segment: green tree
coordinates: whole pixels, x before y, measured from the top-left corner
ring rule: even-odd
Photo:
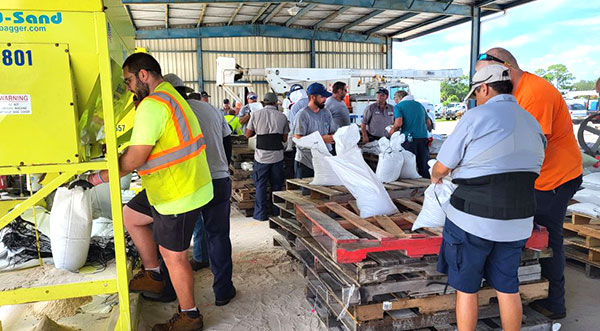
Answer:
[[[441,94],[440,96],[443,103],[453,102],[453,100],[458,101],[464,99],[469,90],[469,77],[463,74],[459,79],[455,81],[451,80],[443,81],[441,83]]]
[[[536,74],[542,77],[551,83],[559,89],[564,90],[570,90],[572,86],[570,81],[574,80],[574,76],[572,75],[564,64],[554,64],[545,69],[539,69],[535,71]]]
[[[581,80],[580,81],[573,84],[572,89],[575,91],[585,91],[594,90],[595,88],[595,81],[591,81]]]

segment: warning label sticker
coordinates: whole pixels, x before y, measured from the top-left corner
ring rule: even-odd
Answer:
[[[0,94],[0,115],[21,115],[32,114],[31,99],[30,95],[26,94]]]

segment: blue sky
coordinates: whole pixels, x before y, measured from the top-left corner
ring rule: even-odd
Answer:
[[[504,15],[496,14],[482,18],[481,52],[496,46],[504,47],[513,53],[522,69],[532,72],[540,68],[546,68],[551,64],[564,63],[577,80],[596,80],[600,75],[600,0],[538,0],[509,10]],[[470,22],[446,30],[402,43],[393,43],[393,58],[394,68],[399,69],[407,68],[416,69],[462,68],[464,73],[468,75],[469,67],[470,39]]]

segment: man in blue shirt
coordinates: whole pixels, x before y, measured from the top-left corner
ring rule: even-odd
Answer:
[[[438,271],[448,274],[448,283],[457,290],[456,315],[459,330],[474,330],[477,322],[478,302],[477,294],[483,278],[497,292],[503,330],[512,331],[520,330],[522,314],[518,274],[521,252],[531,234],[536,206],[534,184],[543,163],[546,141],[540,126],[534,117],[518,105],[511,93],[513,87],[511,82],[509,69],[501,65],[489,65],[478,71],[473,77],[472,88],[468,95],[475,94],[478,107],[468,110],[441,148],[431,176],[432,183],[438,183],[451,172],[454,183],[459,184],[451,197],[443,233],[443,240],[438,261]]]
[[[405,136],[406,140],[402,147],[416,155],[417,170],[420,176],[426,178],[430,178],[428,162],[430,158],[428,144],[428,133],[432,128],[432,122],[421,103],[415,101],[413,96],[408,94],[406,91],[400,90],[395,93],[394,98],[396,104],[394,108],[394,125],[389,135],[400,129]]]

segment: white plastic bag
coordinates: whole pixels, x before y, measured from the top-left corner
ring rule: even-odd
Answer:
[[[361,152],[357,145],[360,135],[356,126],[348,126],[347,129],[333,136],[337,146],[343,145],[342,153],[334,157],[329,157],[325,158],[344,185],[356,199],[361,218],[367,218],[376,215],[388,215],[399,212],[391,200],[385,189],[371,169],[364,160]]]
[[[582,186],[585,188],[596,190],[600,191],[600,173],[593,173],[582,177],[583,181]]]
[[[577,203],[572,205],[568,206],[567,210],[571,212],[574,212],[586,215],[595,218],[600,218],[600,207],[594,204],[590,203]]]
[[[414,179],[421,178],[417,171],[416,162],[416,157],[413,153],[409,151],[404,150],[400,153],[402,153],[404,162],[403,163],[400,178],[407,179]]]
[[[578,191],[574,194],[573,199],[581,203],[591,203],[600,207],[600,191],[589,189],[586,189],[588,188]]]
[[[332,157],[326,146],[319,132],[314,132],[300,139],[294,138],[294,142],[297,146],[297,148],[310,149],[312,157],[312,162],[314,173],[313,181],[310,183],[313,185],[321,185],[325,186],[330,185],[342,185],[342,183],[325,158]]]
[[[85,264],[89,248],[92,225],[92,206],[89,191],[85,191],[80,186],[70,190],[62,187],[57,190],[50,216],[50,237],[53,260],[56,268],[66,269],[72,271],[76,271]]]
[[[337,155],[341,155],[346,153],[350,151],[354,151],[357,146],[358,142],[361,138],[359,129],[356,124],[352,124],[340,128],[335,132],[333,137],[335,142],[336,152]]]
[[[449,175],[442,179],[442,183],[434,184],[429,185],[424,194],[424,198],[423,207],[411,229],[411,232],[424,227],[440,227],[444,226],[446,217],[446,209],[450,201],[450,197],[458,185],[452,183],[452,179]]]
[[[392,146],[392,142],[397,143],[400,139],[400,134],[397,132],[392,135],[390,141],[385,137],[379,138],[379,147],[381,152],[377,163],[376,174],[380,181],[384,183],[388,183],[397,180],[400,176],[400,175],[404,161],[403,155],[399,149],[394,149]]]

